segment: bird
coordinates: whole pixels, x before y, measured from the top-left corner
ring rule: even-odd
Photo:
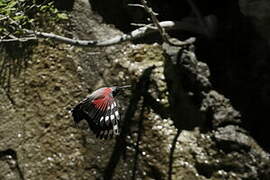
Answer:
[[[86,120],[90,128],[96,136],[98,138],[102,139],[106,139],[109,137],[113,138],[113,135],[119,135],[119,126],[120,116],[118,107],[119,107],[116,97],[122,89],[131,87],[131,85],[127,85],[125,86],[119,86],[105,87],[97,89],[76,105],[71,111],[75,124],[78,124],[82,119]]]

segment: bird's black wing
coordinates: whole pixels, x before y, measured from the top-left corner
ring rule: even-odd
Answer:
[[[90,104],[91,100],[90,98],[87,98],[85,99],[75,106],[71,111],[73,118],[75,122],[75,123],[79,123],[82,120],[87,118],[88,117],[88,113],[87,113],[82,109],[87,108],[88,104]]]
[[[116,101],[115,100],[111,103],[109,112],[107,114],[109,123],[108,123],[112,129],[113,130],[113,134],[118,135],[119,135],[119,126],[120,116],[118,108],[118,105]]]
[[[118,123],[120,119],[119,114],[117,107],[117,105],[114,99],[113,99],[108,103],[106,112],[101,118],[100,124],[101,128],[108,130],[104,132],[103,136],[106,138],[109,136],[118,135],[119,133]],[[118,116],[115,115],[116,111],[117,111]]]
[[[96,135],[98,137],[106,139],[113,136],[114,135],[118,135],[119,129],[118,125],[120,118],[119,112],[118,111],[117,104],[114,99],[113,99],[109,101],[104,101],[104,103],[100,105],[99,109],[92,103],[92,99],[90,98],[86,98],[86,99],[79,103],[72,111],[73,116],[75,122],[79,122],[80,120],[84,119],[87,121],[90,128]]]

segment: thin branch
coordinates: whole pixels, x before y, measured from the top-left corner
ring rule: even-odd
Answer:
[[[78,40],[69,38],[51,33],[49,33],[34,31],[26,29],[24,29],[25,32],[31,35],[35,35],[40,38],[47,38],[73,45],[77,46],[94,47],[100,47],[109,46],[117,44],[136,39],[146,36],[146,35],[157,31],[158,29],[153,27],[153,25],[147,25],[145,26],[137,29],[128,34],[119,35],[107,40]],[[159,26],[168,29],[168,30],[173,29],[181,29],[181,26],[185,24],[176,22],[170,21],[165,21],[159,23]],[[178,44],[179,46],[190,44],[194,42],[196,38],[189,38],[189,39]]]
[[[181,132],[182,131],[178,129],[176,134],[172,142],[172,145],[170,150],[169,161],[168,177],[168,180],[172,180],[172,174],[173,166],[173,162],[174,158],[173,160],[174,150],[175,150],[177,141],[179,136]]]
[[[8,42],[15,41],[24,42],[30,40],[35,40],[39,38],[46,38],[58,41],[76,46],[93,47],[100,47],[109,46],[140,38],[152,33],[159,31],[163,38],[165,37],[165,41],[172,45],[182,46],[193,43],[195,40],[195,38],[190,38],[185,41],[181,41],[179,44],[171,43],[168,38],[169,37],[165,30],[169,30],[173,29],[180,30],[190,30],[197,33],[201,34],[205,33],[192,25],[179,21],[181,22],[168,21],[158,22],[154,12],[150,9],[149,11],[152,15],[152,19],[154,24],[149,24],[139,28],[133,31],[128,34],[119,35],[107,40],[79,40],[66,37],[54,34],[55,33],[50,33],[35,31],[27,29],[23,29],[22,26],[8,16],[2,15],[0,13],[0,17],[3,17],[4,19],[8,19],[13,23],[18,26],[18,28],[30,36],[31,37],[12,38],[8,39],[0,38],[0,42]]]
[[[153,22],[158,29],[158,30],[160,33],[164,41],[167,42],[169,38],[169,36],[164,29],[164,28],[161,27],[158,20],[156,16],[158,14],[156,13],[151,9],[153,8],[148,7],[147,4],[146,0],[141,0],[142,5],[143,5],[146,12],[149,13]]]
[[[1,18],[2,16],[1,20],[6,20],[6,19],[10,20],[10,22],[18,26],[20,30],[21,28],[22,30],[22,26],[14,20],[8,16],[1,14],[0,15]]]
[[[128,4],[128,6],[133,7],[139,7],[144,9],[144,6],[140,4]]]
[[[131,98],[123,120],[122,130],[120,134],[121,135],[116,138],[116,142],[112,153],[108,163],[104,171],[103,178],[105,180],[111,180],[113,177],[114,172],[117,165],[119,161],[121,156],[124,154],[126,147],[126,137],[130,131],[131,125],[131,120],[135,113],[137,109],[137,106],[141,98],[149,88],[149,83],[150,79],[149,79],[153,69],[156,67],[154,66],[153,66],[146,69],[145,69],[132,93],[133,94]]]
[[[27,37],[19,38],[15,37],[17,38],[5,39],[0,39],[0,43],[16,42],[25,42],[31,40],[37,40],[37,38],[35,37]]]
[[[130,25],[139,27],[143,27],[148,26],[149,28],[156,29],[156,27],[151,24],[149,25],[150,24],[146,25],[148,24],[138,23],[130,23]]]
[[[0,14],[0,18],[1,16],[0,21],[2,21],[8,19],[8,17],[6,17]]]
[[[151,9],[153,8],[148,7],[147,2],[146,0],[141,0],[141,2],[146,12],[150,14],[152,21],[157,28],[164,42],[165,42],[173,46],[181,46],[190,44],[194,42],[195,40],[194,38],[191,42],[190,40],[188,41],[181,41],[178,43],[177,44],[170,41],[171,38],[170,37],[165,30],[164,27],[161,26],[159,21],[156,16],[158,14],[156,13]]]
[[[139,122],[138,129],[138,134],[135,148],[134,161],[132,175],[131,179],[134,180],[136,179],[136,175],[138,163],[138,160],[140,152],[140,143],[142,138],[144,117],[145,110],[146,104],[144,97],[143,99],[143,104],[141,109]]]

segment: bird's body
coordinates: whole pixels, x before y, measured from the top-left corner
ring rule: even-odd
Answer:
[[[120,116],[117,103],[115,97],[121,88],[129,87],[131,86],[125,86],[121,87],[107,87],[101,88],[95,91],[77,105],[72,109],[72,115],[74,119],[75,123],[77,123],[84,119],[88,122],[90,128],[96,135],[98,137],[107,139],[109,136],[111,137],[119,134],[119,126]]]

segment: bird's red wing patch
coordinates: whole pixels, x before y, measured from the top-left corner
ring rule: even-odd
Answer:
[[[104,116],[106,115],[108,106],[110,101],[109,98],[105,97],[97,99],[96,99],[91,102],[92,105],[93,117],[92,117],[95,122],[100,125],[103,126],[103,122],[105,117]]]
[[[119,123],[120,117],[117,104],[114,98],[110,96],[104,96],[97,99],[95,99],[91,101],[84,101],[86,102],[82,105],[82,109],[88,116],[87,120],[90,126],[90,124],[91,124],[93,132],[98,136],[96,137],[105,138],[105,139],[109,136],[118,135],[119,133],[119,129],[118,125]]]
[[[111,88],[102,88],[95,91],[85,99],[76,106],[72,111],[75,122],[78,122],[83,119],[87,120],[88,123],[91,130],[95,133],[97,137],[104,138],[106,139],[109,136],[118,135],[119,133],[119,126],[118,126],[120,119],[120,115],[118,110],[118,106],[115,99],[114,98],[113,90],[115,90],[115,87]]]
[[[100,97],[102,98],[95,99],[91,102],[95,107],[96,108],[100,110],[101,110],[105,111],[107,107],[106,107],[111,98],[107,97]]]

